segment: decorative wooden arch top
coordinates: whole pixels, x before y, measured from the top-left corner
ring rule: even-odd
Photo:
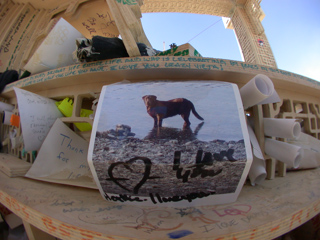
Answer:
[[[53,17],[63,17],[70,21],[75,18],[78,21],[90,16],[86,12],[91,4],[93,8],[107,14],[111,14],[117,30],[111,30],[110,35],[116,36],[120,34],[130,57],[139,56],[140,54],[136,42],[144,43],[148,46],[152,46],[143,30],[141,22],[142,13],[163,12],[172,12],[202,14],[218,16],[223,17],[225,27],[229,29],[233,29],[236,35],[244,61],[250,63],[264,65],[270,67],[277,68],[276,62],[270,45],[261,22],[265,15],[260,6],[261,0],[157,0],[95,0],[53,1],[49,0],[44,3],[36,0],[17,0],[17,2],[28,4],[41,11],[45,8],[46,14],[44,15],[49,16],[49,20]],[[45,28],[40,27],[34,41],[30,41],[32,45],[46,34],[49,30]],[[28,46],[28,54],[25,54],[24,63],[28,60],[36,47]],[[99,7],[97,2],[103,3],[107,3],[107,9],[103,10]],[[81,12],[78,9],[87,5],[87,8]],[[96,36],[100,32],[93,32]],[[48,19],[43,23],[48,24]],[[79,24],[85,24],[83,20]]]
[[[224,17],[224,23],[226,28],[233,29],[237,37],[242,55],[245,62],[265,65],[271,67],[277,67],[275,59],[261,23],[265,15],[260,6],[261,0],[205,0],[199,1],[195,0],[177,1],[144,0],[143,5],[141,0],[121,0],[114,1],[110,0],[106,0],[114,17],[120,33],[124,37],[123,39],[130,56],[138,56],[140,53],[131,53],[130,47],[137,49],[128,31],[129,29],[136,42],[140,40],[151,47],[151,45],[144,34],[140,20],[135,20],[132,16],[132,11],[137,18],[141,15],[140,10],[145,13],[150,12],[173,12],[190,13],[214,15]],[[113,9],[117,7],[120,11]]]

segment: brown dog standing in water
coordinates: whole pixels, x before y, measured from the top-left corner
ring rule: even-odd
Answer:
[[[187,127],[191,124],[189,120],[190,112],[191,112],[200,120],[204,120],[196,111],[194,106],[192,102],[186,99],[182,98],[178,98],[167,101],[158,101],[156,96],[152,95],[147,95],[142,97],[147,109],[148,114],[154,119],[154,127],[162,127],[162,120],[165,118],[171,117],[176,115],[180,115],[185,120],[183,127]]]

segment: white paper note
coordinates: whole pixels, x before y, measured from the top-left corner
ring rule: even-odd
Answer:
[[[31,178],[40,179],[46,181],[63,183],[68,184],[68,180],[71,180],[72,184],[70,185],[75,185],[84,186],[83,182],[93,182],[87,161],[88,143],[65,125],[60,119],[57,119],[51,129],[42,146],[32,167],[25,176]]]
[[[71,54],[76,50],[76,46],[75,39],[83,37],[81,33],[65,20],[61,18],[54,27],[27,63],[24,68],[33,74],[34,74],[65,66],[71,65],[76,63]]]
[[[51,127],[54,123],[57,118],[63,117],[63,116],[56,106],[54,101],[48,98],[43,97],[25,90],[14,87],[17,99],[20,116],[21,127],[26,151],[30,151],[39,150],[41,146]]]

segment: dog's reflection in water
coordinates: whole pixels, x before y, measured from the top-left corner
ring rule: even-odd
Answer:
[[[147,140],[157,140],[164,139],[177,140],[192,141],[197,139],[197,135],[204,123],[203,121],[202,123],[198,124],[198,125],[193,132],[190,127],[184,127],[183,129],[164,127],[160,128],[156,127],[154,127],[144,139]]]

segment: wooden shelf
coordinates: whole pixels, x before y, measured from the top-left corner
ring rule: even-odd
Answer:
[[[320,83],[316,81],[300,75],[277,69],[256,64],[250,64],[238,61],[222,59],[182,56],[159,56],[155,57],[147,56],[141,57],[121,58],[89,63],[82,63],[70,66],[64,67],[33,75],[27,78],[22,79],[6,86],[1,96],[8,98],[15,98],[13,87],[19,87],[24,89],[44,96],[51,97],[61,96],[70,94],[70,90],[78,89],[83,92],[100,91],[102,86],[124,80],[128,80],[133,82],[151,80],[208,80],[225,81],[235,83],[240,87],[246,83],[257,74],[263,74],[269,77],[273,82],[277,91],[288,91],[288,86],[290,86],[290,91],[309,96],[318,99],[318,94],[320,90]]]
[[[137,207],[104,201],[98,191],[41,182],[23,178],[10,179],[0,173],[0,201],[24,220],[26,226],[34,226],[52,235],[64,239],[168,239],[186,234],[183,239],[271,239],[281,235],[299,226],[320,212],[320,191],[318,187],[320,170],[312,170],[288,173],[285,178],[276,178],[272,181],[265,181],[262,185],[254,187],[245,185],[236,203],[224,205],[200,207],[192,206],[187,208]],[[11,102],[15,102],[14,86],[51,98],[61,99],[66,96],[78,96],[87,95],[91,92],[99,93],[102,86],[124,80],[135,82],[154,80],[212,80],[234,82],[240,87],[257,74],[264,74],[271,78],[281,99],[293,104],[300,103],[304,106],[308,106],[302,113],[296,113],[293,108],[282,108],[283,101],[276,106],[270,105],[268,111],[260,112],[259,117],[267,113],[269,117],[275,117],[279,111],[299,118],[302,114],[305,122],[318,118],[318,113],[308,110],[310,106],[319,106],[319,83],[295,74],[269,68],[257,65],[249,69],[242,66],[243,63],[229,60],[192,57],[136,57],[110,60],[88,64],[79,64],[34,75],[8,85],[1,95]],[[199,69],[198,61],[205,61],[204,66],[224,66],[219,69]],[[317,134],[320,129],[309,129]],[[133,64],[135,69],[129,69]]]
[[[9,178],[0,172],[0,202],[28,223],[56,237],[64,239],[168,239],[186,235],[183,239],[272,239],[285,233],[297,227],[307,221],[320,212],[320,191],[319,187],[320,169],[303,171],[291,172],[284,178],[278,178],[272,181],[266,181],[259,186],[253,187],[245,184],[237,201],[230,204],[213,206],[191,206],[187,208],[172,208],[156,206],[150,207],[139,207],[120,203],[112,203],[105,201],[97,190],[73,187],[37,181],[25,178]]]

